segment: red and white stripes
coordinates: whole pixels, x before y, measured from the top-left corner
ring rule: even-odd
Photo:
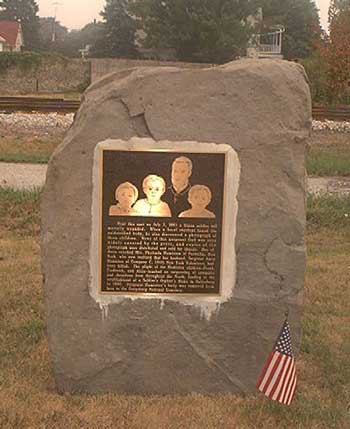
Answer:
[[[292,401],[295,393],[297,381],[295,362],[294,358],[285,354],[276,351],[272,351],[256,387],[267,396],[273,400],[277,401],[283,404],[289,405]]]

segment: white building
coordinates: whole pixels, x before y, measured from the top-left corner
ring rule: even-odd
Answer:
[[[22,28],[20,23],[13,21],[0,21],[0,52],[21,52],[22,48],[24,44]]]

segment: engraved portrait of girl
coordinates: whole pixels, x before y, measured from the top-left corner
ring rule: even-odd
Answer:
[[[132,183],[128,182],[124,182],[117,187],[115,193],[115,197],[117,204],[110,206],[109,211],[109,216],[137,216],[138,214],[133,206],[137,200],[138,196],[138,189]]]

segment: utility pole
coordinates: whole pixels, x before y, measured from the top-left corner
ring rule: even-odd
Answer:
[[[56,24],[57,10],[60,5],[63,3],[55,2],[51,4],[54,6],[54,17],[53,21],[52,36],[52,42],[53,44],[56,40]]]

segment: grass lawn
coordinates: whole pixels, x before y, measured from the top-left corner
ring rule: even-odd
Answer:
[[[350,176],[350,135],[338,133],[326,133],[313,133],[307,159],[307,169],[308,175],[315,176]],[[63,140],[63,136],[48,137],[44,136],[36,138],[25,136],[19,137],[0,137],[0,162],[47,163],[52,153],[59,143]]]
[[[266,399],[261,395],[244,399],[233,395],[219,396],[192,395],[185,397],[127,397],[116,395],[87,396],[83,395],[58,395],[55,390],[46,338],[39,242],[40,218],[39,208],[40,192],[28,193],[0,190],[0,213],[2,221],[0,228],[0,428],[128,428],[132,429],[219,428],[325,428],[349,429],[350,425],[350,218],[350,199],[328,198],[310,198],[308,202],[308,260],[305,293],[304,331],[301,354],[298,360],[299,384],[295,401],[290,407],[282,406]]]
[[[350,176],[350,134],[348,137],[348,142],[345,141],[341,142],[332,142],[324,144],[316,144],[310,146],[307,159],[307,171],[309,175],[318,176]]]
[[[13,162],[34,163],[38,164],[47,163],[55,148],[59,145],[62,140],[56,137],[35,137],[21,136],[14,138],[6,137],[0,138],[0,162]]]

